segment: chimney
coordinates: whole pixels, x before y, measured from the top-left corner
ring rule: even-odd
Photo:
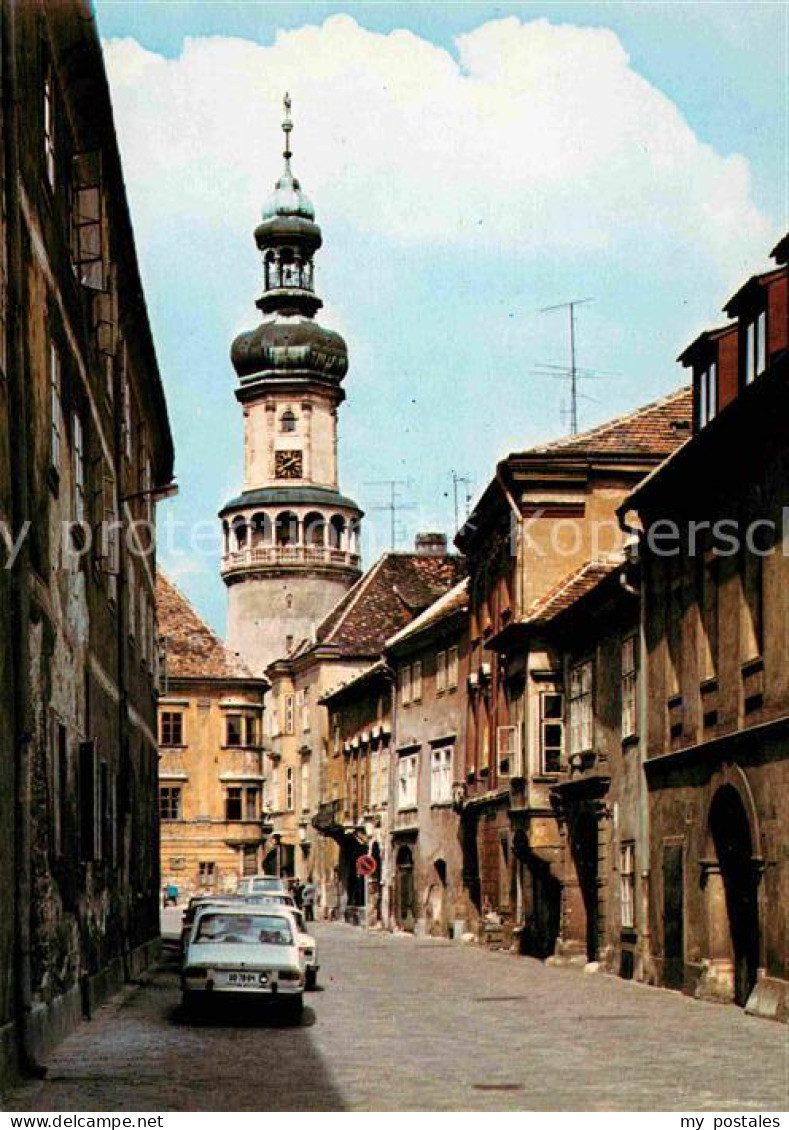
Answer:
[[[447,553],[447,538],[446,534],[437,532],[427,532],[425,533],[418,533],[415,538],[415,549],[417,554],[425,556],[445,556]]]

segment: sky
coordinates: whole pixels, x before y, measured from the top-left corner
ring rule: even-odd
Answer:
[[[583,429],[672,391],[686,376],[674,359],[700,330],[722,321],[721,306],[746,277],[769,266],[769,251],[789,224],[789,6],[782,3],[351,3],[161,2],[96,0],[146,296],[175,438],[179,497],[160,506],[160,562],[220,634],[226,626],[226,591],[219,575],[217,510],[241,488],[242,422],[228,350],[235,334],[256,324],[262,272],[252,233],[282,165],[281,100],[285,89],[293,96],[293,169],[315,206],[325,243],[316,260],[316,286],[325,304],[317,319],[346,336],[351,357],[340,421],[340,485],[366,512],[363,546],[367,566],[389,547],[388,480],[399,480],[398,548],[409,548],[417,530],[455,531],[453,474],[470,481],[458,487],[459,516],[492,478],[498,458],[568,432],[567,380],[546,374],[569,361],[567,312],[543,309],[573,299],[593,299],[577,309],[577,359],[588,377],[581,382],[580,425]]]

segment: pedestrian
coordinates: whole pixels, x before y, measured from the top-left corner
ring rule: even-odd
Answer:
[[[314,921],[314,912],[316,896],[316,889],[314,884],[310,879],[304,886],[302,892],[302,899],[305,921]]]
[[[298,877],[296,877],[292,890],[293,897],[296,904],[297,908],[302,909],[303,905],[303,895],[304,887]]]

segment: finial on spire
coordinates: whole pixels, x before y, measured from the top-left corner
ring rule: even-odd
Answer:
[[[286,163],[289,163],[292,153],[290,146],[290,134],[293,128],[291,116],[291,99],[289,93],[286,92],[283,99],[284,115],[284,119],[282,123],[282,127],[285,137],[285,148],[283,153]]]

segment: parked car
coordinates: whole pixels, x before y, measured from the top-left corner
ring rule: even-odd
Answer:
[[[206,907],[210,907],[219,905],[226,906],[238,905],[240,900],[236,895],[208,894],[203,894],[192,897],[183,913],[182,918],[180,945],[182,955],[184,954],[187,943],[197,911]]]
[[[301,1017],[305,982],[304,966],[297,941],[296,924],[288,912],[248,905],[208,906],[197,911],[187,945],[181,979],[184,1009],[187,1013],[218,999],[259,997],[277,1001],[294,1021]]]
[[[267,875],[247,876],[239,880],[236,889],[236,894],[245,895],[271,893],[287,893],[284,881],[279,877]]]
[[[273,906],[280,906],[288,910],[296,924],[298,932],[297,938],[299,947],[305,967],[305,989],[310,990],[316,989],[319,967],[317,944],[313,936],[306,931],[303,912],[297,907],[292,896],[288,894],[268,893],[261,895],[249,895],[246,900],[251,903]]]

